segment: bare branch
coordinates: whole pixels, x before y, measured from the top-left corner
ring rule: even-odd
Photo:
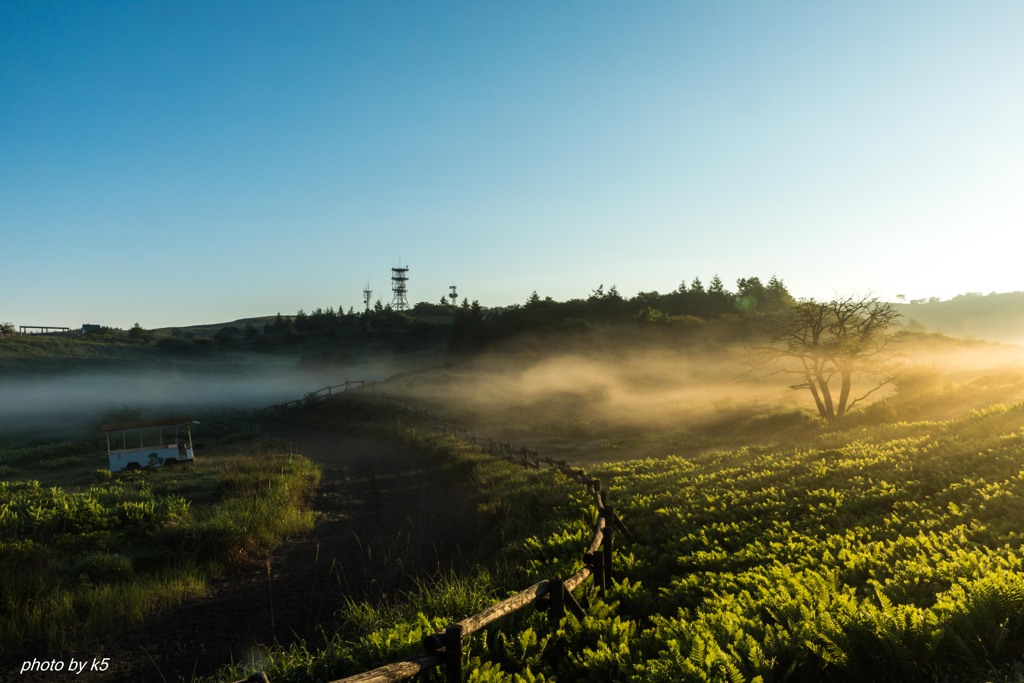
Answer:
[[[887,378],[882,382],[872,389],[861,396],[852,401],[849,405],[847,409],[852,409],[857,403],[866,398],[883,387],[892,382],[892,378]]]

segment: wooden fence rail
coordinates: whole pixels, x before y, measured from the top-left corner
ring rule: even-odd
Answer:
[[[296,399],[279,404],[275,404],[258,409],[254,412],[261,413],[266,413],[304,404],[310,404],[331,396],[336,393],[341,393],[354,390],[359,390],[364,389],[367,385],[366,380],[347,380],[342,383],[333,385],[329,385],[308,393],[302,399]]]
[[[424,652],[362,673],[329,682],[334,683],[393,683],[407,679],[436,667],[444,666],[446,683],[459,683],[463,680],[462,657],[464,639],[499,620],[532,605],[547,612],[554,625],[568,612],[582,620],[586,613],[572,592],[590,578],[602,599],[611,585],[614,532],[619,531],[632,543],[633,536],[607,503],[607,491],[601,488],[601,482],[582,469],[570,466],[566,461],[543,457],[536,451],[524,448],[515,449],[511,443],[482,438],[425,411],[402,403],[384,394],[376,394],[377,398],[393,405],[408,414],[433,422],[437,429],[476,446],[486,445],[488,453],[531,468],[540,469],[542,463],[583,485],[592,494],[597,515],[593,537],[583,556],[583,567],[567,579],[555,578],[543,580],[508,598],[460,621],[450,624],[444,631],[426,636],[422,641]],[[344,386],[346,391],[356,384],[361,390],[366,383],[346,383],[322,388],[301,399],[269,407],[265,410],[274,410],[320,399],[331,395],[331,390]],[[261,671],[242,683],[247,681],[270,682]]]

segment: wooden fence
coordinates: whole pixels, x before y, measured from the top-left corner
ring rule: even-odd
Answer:
[[[311,404],[331,396],[336,393],[342,393],[353,390],[360,390],[365,388],[368,384],[363,380],[346,380],[342,383],[333,385],[329,385],[308,393],[302,398],[268,406],[258,409],[253,412],[260,413],[267,413],[287,408],[304,404]]]
[[[443,631],[425,637],[422,642],[422,653],[358,674],[328,682],[333,683],[392,683],[405,680],[436,667],[444,667],[445,683],[460,683],[463,679],[463,640],[502,618],[531,606],[546,612],[555,627],[568,611],[581,620],[586,613],[573,594],[589,577],[602,599],[611,585],[613,574],[613,550],[617,533],[621,532],[631,544],[634,540],[632,534],[617,516],[600,481],[581,468],[572,467],[565,461],[543,457],[536,451],[524,448],[515,448],[511,443],[481,438],[421,409],[410,406],[384,394],[376,394],[376,398],[419,418],[433,423],[436,428],[494,455],[531,468],[540,469],[543,464],[583,485],[592,497],[597,514],[597,518],[591,543],[582,554],[582,567],[568,578],[545,579],[478,613],[451,624]],[[241,683],[270,683],[265,674],[259,671]],[[312,392],[316,400],[331,395],[331,386]],[[308,401],[311,393],[305,398],[274,406],[267,409],[282,408]],[[332,387],[348,387],[351,382]]]

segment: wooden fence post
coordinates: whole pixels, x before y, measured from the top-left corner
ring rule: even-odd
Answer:
[[[548,581],[548,593],[550,597],[549,610],[549,617],[552,627],[556,630],[567,609],[580,621],[585,617],[585,611],[566,586],[563,579],[557,578]]]
[[[615,520],[613,507],[606,505],[604,509],[605,524],[602,548],[604,572],[604,579],[607,587],[610,588],[613,576],[613,566],[612,562],[613,544],[614,532],[613,534],[614,518]]]
[[[457,623],[447,626],[445,633],[445,679],[446,683],[462,683],[462,648],[463,626]]]
[[[549,617],[553,628],[557,628],[558,623],[564,615],[564,608],[565,604],[564,600],[565,588],[562,579],[558,578],[549,580],[548,585],[548,593],[550,597]]]

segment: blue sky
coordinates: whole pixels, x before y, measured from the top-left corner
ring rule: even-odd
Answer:
[[[559,299],[584,297],[601,283],[625,293],[674,290],[682,280],[778,275],[798,298],[859,294],[914,298],[1024,289],[1019,247],[1024,210],[1024,2],[900,2],[69,2],[0,0],[0,248],[4,270],[0,320],[29,325],[184,325],[331,307],[359,307],[365,283],[388,303],[391,266],[408,265],[410,301],[439,301],[455,283],[461,295],[490,306],[523,302],[532,291]]]

